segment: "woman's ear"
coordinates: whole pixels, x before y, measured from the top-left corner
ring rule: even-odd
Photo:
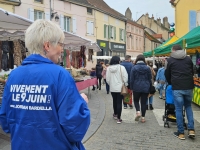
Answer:
[[[50,47],[50,46],[49,42],[45,42],[43,46],[44,49],[47,53],[49,51]]]

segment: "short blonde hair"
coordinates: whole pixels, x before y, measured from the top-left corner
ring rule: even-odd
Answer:
[[[62,42],[63,44],[64,38],[64,34],[60,27],[55,23],[51,21],[44,20],[38,19],[40,20],[36,20],[33,24],[30,25],[26,31],[25,36],[25,44],[28,49],[28,50],[30,53],[31,54],[39,54],[43,52],[43,46],[45,42],[48,42],[54,46],[56,46],[58,42]]]

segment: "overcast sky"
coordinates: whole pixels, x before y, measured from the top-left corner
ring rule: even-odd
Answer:
[[[137,19],[143,14],[149,13],[149,17],[153,16],[152,15],[152,13],[155,19],[156,19],[160,17],[162,22],[163,17],[167,16],[168,18],[169,23],[174,22],[175,22],[174,18],[175,18],[174,12],[175,12],[174,8],[172,8],[170,3],[168,2],[171,0],[104,0],[110,7],[116,10],[122,14],[125,15],[125,12],[128,7],[129,7],[132,13],[132,17],[135,21],[137,16]]]

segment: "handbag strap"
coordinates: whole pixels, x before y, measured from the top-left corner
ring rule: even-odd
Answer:
[[[121,79],[123,83],[124,84],[125,84],[122,77],[121,67],[120,65],[120,69]]]

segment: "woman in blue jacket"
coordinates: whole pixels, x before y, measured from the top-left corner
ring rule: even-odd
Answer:
[[[11,134],[11,144],[12,150],[71,150],[84,150],[85,148],[81,142],[90,124],[90,112],[87,105],[87,98],[84,94],[80,95],[77,89],[74,81],[69,72],[57,64],[63,51],[64,34],[58,25],[50,21],[42,20],[37,20],[26,30],[25,37],[25,44],[31,54],[32,54],[23,61],[21,66],[12,71],[5,86],[2,103],[2,107],[0,111],[0,123],[4,131]]]
[[[144,56],[142,55],[138,55],[136,59],[135,64],[131,71],[130,80],[130,87],[133,92],[133,99],[136,110],[136,116],[135,121],[139,121],[139,120],[141,116],[140,111],[140,107],[139,100],[141,100],[141,107],[142,115],[141,122],[143,123],[145,122],[146,104],[147,99],[150,91],[151,79],[152,79],[151,72],[150,68],[146,65]]]

